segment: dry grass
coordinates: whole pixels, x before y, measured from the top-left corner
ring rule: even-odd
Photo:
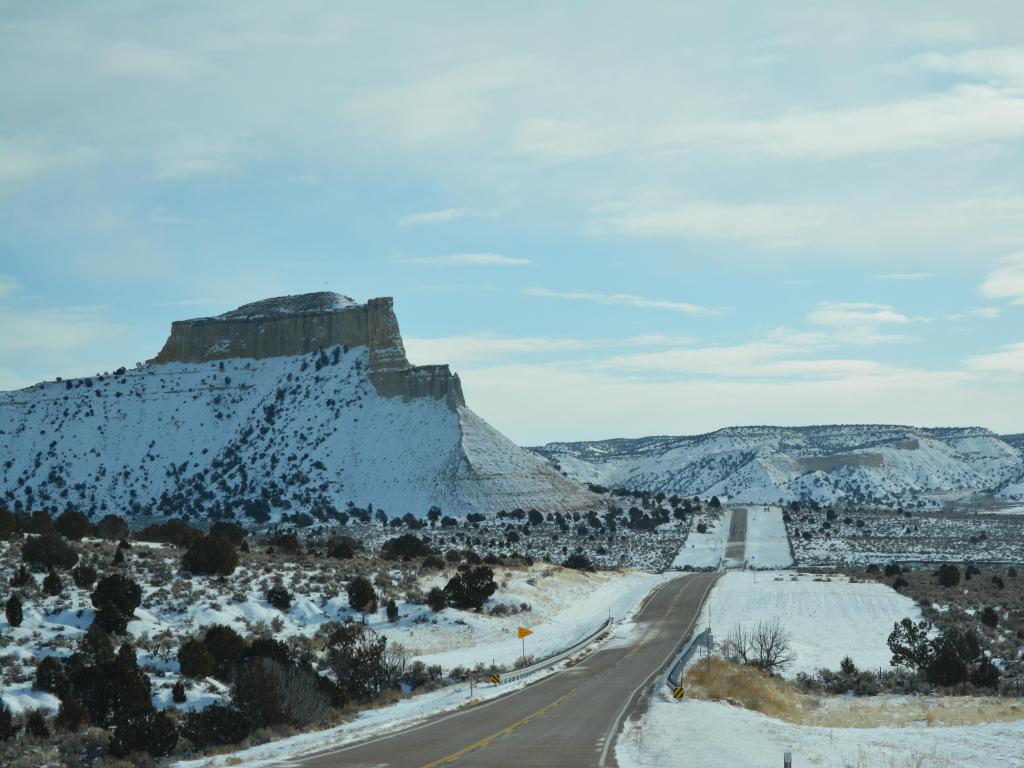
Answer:
[[[692,666],[683,677],[688,697],[706,700],[723,701],[791,723],[832,728],[859,728],[967,725],[1024,720],[1024,702],[1017,699],[986,697],[832,697],[808,695],[781,678],[774,678],[755,668],[711,656]]]

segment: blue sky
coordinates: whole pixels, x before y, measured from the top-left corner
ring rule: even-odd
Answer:
[[[1024,431],[1024,162],[1024,7],[1017,3],[262,3],[0,3],[0,389],[18,388],[45,378],[93,373],[146,359],[160,348],[172,319],[213,314],[257,298],[329,288],[359,299],[392,294],[413,362],[449,362],[461,374],[470,406],[518,442],[700,432],[735,424],[866,422],[986,426],[1001,432]]]

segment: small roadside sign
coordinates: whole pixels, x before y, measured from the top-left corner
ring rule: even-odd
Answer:
[[[522,639],[534,633],[533,631],[525,627],[519,626],[517,630],[517,638]]]
[[[495,673],[490,676],[490,678],[492,683],[495,684],[500,684],[501,680],[500,675],[501,674]]]
[[[681,687],[674,687],[672,695],[675,700],[681,700],[684,696],[684,689]]]

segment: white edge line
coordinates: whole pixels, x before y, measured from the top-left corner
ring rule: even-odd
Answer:
[[[649,684],[652,678],[661,673],[662,669],[677,655],[682,642],[674,646],[672,650],[662,663],[631,693],[617,715],[605,738],[598,765],[599,768],[605,768],[608,755],[611,747],[615,740],[623,718],[640,690]],[[684,634],[684,638],[688,638],[700,616],[700,610],[709,592],[717,581],[717,577],[709,583],[700,599],[697,610],[689,626]]]

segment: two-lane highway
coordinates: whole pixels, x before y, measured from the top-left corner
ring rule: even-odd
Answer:
[[[627,714],[643,699],[642,695],[692,630],[704,598],[718,574],[709,573],[681,576],[666,583],[651,596],[636,617],[636,630],[626,641],[616,640],[588,655],[581,663],[504,697],[440,717],[422,725],[381,738],[303,759],[300,764],[309,768],[335,768],[341,766],[434,768],[440,766],[615,766],[614,741]]]

